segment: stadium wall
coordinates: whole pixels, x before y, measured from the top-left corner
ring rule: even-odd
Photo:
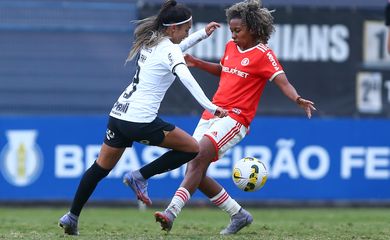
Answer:
[[[390,56],[386,51],[386,37],[387,29],[383,21],[383,10],[373,9],[356,9],[352,8],[300,7],[287,8],[278,6],[274,14],[276,31],[270,40],[269,45],[275,52],[290,80],[299,91],[301,95],[312,99],[318,108],[317,115],[322,116],[363,117],[390,117]],[[194,31],[203,28],[209,21],[218,21],[223,24],[212,37],[200,43],[187,52],[208,61],[218,62],[223,54],[225,44],[230,38],[230,30],[226,23],[223,9],[217,6],[209,6],[205,7],[193,6],[194,16]],[[281,94],[279,89],[271,82],[266,88],[261,100],[257,115],[297,115],[301,114],[300,110]],[[180,113],[180,109],[188,105],[200,112],[200,108],[195,101],[177,101],[185,98],[180,84],[176,83],[167,94],[166,104],[162,106],[163,113],[174,114]],[[218,79],[208,74],[194,69],[192,73],[210,97],[218,85]],[[156,11],[154,6],[145,6],[140,14],[144,17]]]
[[[385,51],[385,28],[383,20],[383,12],[378,1],[338,1],[339,5],[328,5],[321,1],[297,1],[285,5],[283,1],[272,1],[268,7],[275,10],[276,32],[270,43],[284,67],[290,79],[302,95],[314,100],[318,109],[313,120],[304,120],[302,111],[286,99],[273,84],[268,84],[249,136],[210,169],[210,174],[218,179],[237,199],[247,202],[289,202],[300,203],[309,201],[334,202],[351,204],[390,203],[390,194],[386,184],[389,180],[390,90],[389,55]],[[81,175],[96,157],[105,132],[106,116],[121,91],[129,82],[134,71],[134,63],[123,65],[130,47],[133,28],[129,21],[157,13],[157,7],[153,1],[105,1],[0,1],[0,203],[19,202],[49,202],[70,201]],[[201,28],[209,21],[219,21],[223,25],[212,37],[196,46],[190,53],[208,60],[218,62],[230,33],[225,21],[224,8],[234,1],[226,1],[225,5],[200,1],[188,1],[194,12],[194,30]],[[128,150],[116,169],[99,187],[92,200],[96,202],[127,201],[134,199],[130,191],[121,185],[121,175],[128,169],[136,168],[162,154],[161,149],[137,145]],[[160,111],[168,119],[191,133],[199,115],[202,110],[177,80],[166,95]],[[255,156],[266,162],[271,175],[264,189],[252,194],[243,193],[234,187],[230,177],[232,164],[242,156]],[[180,169],[151,180],[151,195],[153,199],[165,201],[170,198],[182,178],[184,169]],[[193,69],[192,72],[210,98],[219,83],[214,77]],[[194,200],[205,201],[204,197],[197,193]]]
[[[288,118],[274,117],[256,117],[248,136],[221,159],[210,166],[208,174],[216,179],[237,199],[243,202],[303,202],[307,201],[334,202],[377,202],[390,203],[390,193],[388,186],[390,175],[390,146],[388,140],[390,129],[389,120],[323,119]],[[53,117],[0,117],[0,161],[0,202],[47,201],[70,201],[82,175],[97,157],[105,132],[106,117],[96,116],[81,116]],[[134,201],[133,193],[122,184],[121,178],[126,171],[137,168],[153,160],[165,151],[161,148],[142,145],[136,143],[133,148],[128,148],[119,162],[107,178],[101,183],[92,197],[92,201]],[[231,176],[234,162],[246,156],[253,156],[263,161],[268,169],[270,177],[262,190],[246,194],[234,186]],[[149,183],[150,195],[155,201],[166,201],[173,195],[184,175],[184,167],[152,178]],[[191,133],[197,123],[197,117],[175,117],[165,116],[164,119],[177,125]],[[197,193],[193,199],[208,201],[203,195]]]
[[[127,86],[134,72],[134,63],[123,65],[131,45],[131,39],[134,26],[129,21],[156,14],[158,7],[153,1],[138,5],[135,1],[116,1],[112,2],[96,1],[70,1],[65,3],[61,1],[0,1],[0,82],[0,113],[5,114],[106,114],[119,93]],[[285,69],[291,82],[297,87],[302,95],[313,100],[317,106],[319,116],[365,117],[390,117],[390,86],[389,55],[385,50],[386,28],[383,21],[384,14],[377,1],[372,1],[372,8],[367,7],[367,1],[358,1],[350,6],[324,5],[317,0],[307,5],[299,5],[297,0],[288,5],[278,4],[266,6],[274,10],[276,30],[269,44],[274,50]],[[224,11],[225,5],[189,3],[194,13],[194,30],[201,28],[209,21],[220,21],[222,25],[211,38],[204,41],[188,52],[211,61],[218,62],[223,53],[225,44],[230,37],[230,32],[225,20]],[[178,80],[168,92],[159,112],[168,115],[185,114],[198,115],[202,110]],[[273,84],[268,84],[259,108],[258,115],[300,115],[301,111],[288,101]],[[192,68],[194,75],[210,98],[219,84],[216,78]]]

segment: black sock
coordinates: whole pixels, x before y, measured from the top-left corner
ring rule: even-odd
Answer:
[[[85,172],[79,184],[77,191],[73,200],[72,205],[70,211],[73,215],[79,216],[82,209],[84,205],[87,201],[93,192],[97,185],[99,181],[108,175],[111,170],[104,169],[98,165],[95,160],[93,165]]]
[[[179,167],[193,159],[197,154],[197,152],[195,153],[184,152],[172,150],[167,152],[152,162],[144,166],[139,170],[142,176],[146,179],[148,179],[153,176],[159,174],[175,169]]]

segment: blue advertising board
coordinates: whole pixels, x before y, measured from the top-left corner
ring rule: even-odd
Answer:
[[[221,159],[209,166],[208,174],[216,179],[234,198],[242,201],[271,200],[306,201],[390,201],[390,121],[375,119],[318,119],[266,117],[256,117],[251,127],[249,135]],[[107,116],[2,116],[0,122],[0,201],[68,201],[72,199],[82,175],[97,157],[105,134]],[[108,177],[100,182],[91,200],[107,201],[126,200],[133,201],[135,198],[132,192],[122,184],[122,175],[130,169],[136,169],[154,159],[164,152],[163,148],[147,146],[135,143],[133,147],[127,149],[121,159]],[[256,192],[247,193],[236,188],[231,178],[233,162],[247,156],[253,156],[264,162],[269,172],[268,181],[262,189]],[[169,200],[183,179],[185,168],[183,167],[154,177],[149,182],[149,194],[153,200]],[[197,123],[198,117],[181,117],[163,116],[164,120],[172,122],[191,134]],[[193,199],[206,199],[202,194],[196,193]]]

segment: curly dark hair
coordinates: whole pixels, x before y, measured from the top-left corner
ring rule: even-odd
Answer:
[[[254,34],[262,43],[267,44],[269,39],[271,35],[275,30],[273,23],[273,17],[268,9],[262,7],[262,2],[258,0],[249,0],[237,3],[227,9],[226,10],[227,21],[229,24],[230,20],[238,18],[242,20],[242,24],[246,26],[248,30]]]

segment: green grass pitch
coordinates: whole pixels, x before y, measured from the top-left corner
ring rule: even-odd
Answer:
[[[79,223],[80,237],[65,236],[57,224],[58,219],[67,211],[63,208],[30,208],[0,207],[0,239],[89,239],[97,240],[102,239],[106,240],[113,239],[258,239],[309,240],[335,239],[339,240],[350,239],[371,239],[375,240],[390,239],[390,209],[384,208],[329,208],[285,209],[270,208],[248,209],[254,217],[254,223],[233,236],[219,236],[219,231],[225,227],[229,221],[228,215],[216,208],[185,208],[175,222],[172,231],[168,234],[160,230],[159,224],[154,221],[153,213],[157,209],[149,209],[141,211],[134,207],[124,208],[102,208],[86,207],[82,213]]]

